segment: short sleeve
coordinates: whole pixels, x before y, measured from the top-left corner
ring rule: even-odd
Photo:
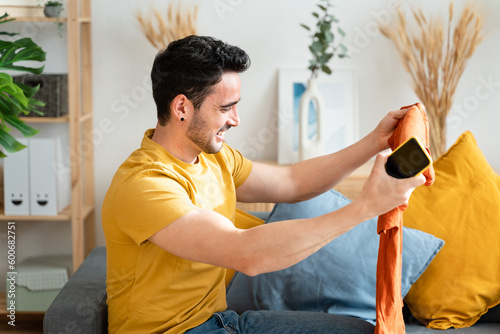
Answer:
[[[251,171],[252,167],[252,162],[248,159],[243,156],[240,152],[232,148],[225,143],[221,152],[222,155],[230,169],[234,180],[235,188],[237,188],[244,183],[244,182],[248,177]]]
[[[122,183],[117,189],[114,196],[114,214],[121,230],[133,239],[138,246],[156,233],[189,212],[197,208],[192,202],[189,196],[188,190],[180,183],[176,180],[158,173],[158,175],[139,178],[130,179]]]

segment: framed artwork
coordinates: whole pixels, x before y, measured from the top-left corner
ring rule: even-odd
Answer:
[[[325,102],[325,143],[324,154],[340,150],[354,143],[358,136],[358,127],[354,71],[346,69],[334,69],[331,75],[320,74],[317,79],[318,88]],[[310,70],[282,69],[279,71],[278,112],[279,125],[278,144],[278,164],[291,164],[299,161],[299,110],[300,98],[307,87],[307,83],[310,76]],[[315,107],[312,102],[309,107],[309,119],[308,134],[309,138],[313,138],[317,130],[315,125],[316,117]]]

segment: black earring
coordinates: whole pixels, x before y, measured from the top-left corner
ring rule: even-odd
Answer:
[[[184,121],[184,118],[182,117],[179,119],[182,121]]]

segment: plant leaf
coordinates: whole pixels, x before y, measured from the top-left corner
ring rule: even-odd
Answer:
[[[34,96],[38,91],[39,87],[31,87],[14,81],[11,75],[0,71],[0,148],[2,147],[8,152],[16,152],[26,147],[8,133],[12,130],[6,125],[8,124],[17,129],[26,137],[35,135],[39,131],[24,123],[17,115],[21,113],[27,114],[30,111],[41,113],[35,109],[44,105],[44,103],[35,99]],[[23,71],[35,74],[41,74],[44,68],[44,64],[38,67],[18,65],[17,62],[45,62],[46,52],[29,38],[23,38],[15,41],[0,40],[0,70],[8,70]],[[8,18],[8,14],[6,13],[0,17],[0,25],[13,20]],[[0,35],[14,36],[18,34],[5,32],[0,32]],[[0,149],[0,158],[6,157],[4,151]]]
[[[307,25],[303,24],[300,24],[302,27],[309,31],[310,31],[310,29]]]
[[[18,85],[14,83],[12,78],[9,74],[5,73],[0,73],[0,94],[5,95],[7,94],[14,98],[13,103],[18,102],[22,107],[27,108],[28,106],[29,99],[25,96],[23,91]]]
[[[28,106],[25,111],[31,111],[43,116],[44,113],[38,110],[38,107],[43,107],[47,104],[46,103],[36,99],[34,99],[34,97],[39,90],[40,86],[41,85],[32,86],[17,82],[15,82],[23,91],[25,96],[29,99]]]
[[[338,27],[337,30],[339,34],[343,37],[347,36],[346,35],[345,31],[340,27]]]
[[[5,116],[5,121],[17,129],[22,133],[24,137],[30,137],[38,133],[40,131],[34,128],[33,128],[22,121],[18,116],[15,115]]]
[[[316,76],[321,71],[331,75],[332,69],[328,65],[329,61],[336,56],[340,58],[347,57],[347,50],[346,45],[342,44],[342,40],[346,35],[345,31],[338,26],[339,21],[334,15],[329,12],[334,6],[331,2],[331,0],[320,0],[321,4],[317,4],[317,8],[321,9],[321,12],[317,11],[313,11],[312,14],[317,20],[315,25],[307,26],[308,30],[312,31],[312,41],[309,47],[309,49],[312,55],[312,60],[310,60],[308,69],[312,71],[312,77]],[[334,25],[336,26],[334,30]]]
[[[320,41],[314,41],[309,48],[313,55],[316,55],[321,52],[322,49],[322,45]]]
[[[323,72],[325,72],[327,74],[331,74],[332,72],[332,71],[327,65],[323,65],[321,68]]]
[[[4,147],[7,152],[13,153],[21,150],[22,149],[26,147],[26,146],[17,141],[14,137],[1,128],[0,130],[0,145]]]
[[[4,35],[11,36],[11,37],[17,35],[17,33],[0,32],[0,35]]]
[[[0,24],[5,23],[12,21],[16,20],[14,18],[8,19],[6,18],[10,15],[8,13],[4,13],[0,18]],[[13,35],[17,35],[15,32]]]
[[[334,41],[334,37],[333,33],[329,30],[328,30],[324,32],[325,41],[329,44],[333,42]]]
[[[38,110],[39,107],[43,107],[46,103],[35,99],[32,97],[39,91],[39,86],[33,87],[16,82],[14,82],[11,76],[6,73],[0,73],[0,113],[7,116],[14,116],[20,113],[28,114],[31,111],[43,116],[43,113]]]
[[[46,54],[43,49],[31,40],[31,38],[23,38],[14,42],[0,40],[0,70],[9,70],[24,71],[36,74],[41,74],[45,66],[35,67],[18,66],[14,63],[22,61],[45,61]]]
[[[331,22],[325,21],[323,21],[320,26],[320,31],[323,33],[327,31],[330,31],[331,29]]]
[[[23,90],[25,96],[29,99],[35,96],[35,94],[39,91],[40,85],[40,84],[33,86],[27,85],[20,82],[17,82],[15,77],[13,77],[13,82],[22,90]]]

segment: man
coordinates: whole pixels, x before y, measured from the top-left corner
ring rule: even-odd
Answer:
[[[146,132],[141,146],[120,166],[105,197],[102,214],[108,260],[107,282],[109,313],[109,329],[111,333],[303,333],[373,333],[373,326],[365,321],[344,316],[309,312],[251,311],[239,315],[226,309],[224,278],[226,267],[253,275],[287,268],[312,254],[332,240],[362,222],[386,212],[407,201],[413,188],[424,183],[424,176],[400,181],[389,177],[383,167],[388,154],[380,154],[359,198],[337,211],[312,219],[300,219],[267,224],[246,230],[237,229],[234,224],[236,202],[297,202],[311,198],[330,189],[370,158],[388,147],[387,141],[398,119],[403,117],[407,110],[390,112],[371,133],[357,143],[341,151],[285,167],[277,167],[251,162],[223,142],[226,131],[239,125],[237,104],[240,100],[240,74],[250,66],[249,58],[243,50],[209,37],[191,36],[172,43],[156,56],[152,71],[153,95],[157,106],[158,122],[155,128]]]

